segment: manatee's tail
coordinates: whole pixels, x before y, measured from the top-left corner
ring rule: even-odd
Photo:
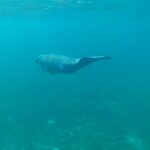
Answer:
[[[112,58],[108,56],[96,56],[94,57],[84,57],[80,58],[78,62],[76,64],[76,68],[77,70],[86,66],[94,62],[96,62],[100,60],[107,60]]]

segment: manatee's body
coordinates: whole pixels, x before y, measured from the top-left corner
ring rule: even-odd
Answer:
[[[47,72],[51,74],[64,73],[73,73],[86,66],[87,66],[87,65],[100,60],[105,59],[111,59],[111,57],[105,56],[86,57],[78,58],[72,58],[60,55],[41,55],[37,57],[36,62],[41,65],[42,69]]]

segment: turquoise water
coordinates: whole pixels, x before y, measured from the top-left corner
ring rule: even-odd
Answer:
[[[150,150],[150,95],[149,91],[150,87],[150,62],[149,58],[150,54],[150,46],[149,42],[150,28],[150,4],[148,0],[142,1],[127,0],[115,1],[78,1],[74,0],[28,1],[16,1],[6,0],[0,2],[0,104],[0,149],[3,150]],[[61,54],[73,57],[80,57],[90,55],[107,55],[113,58],[109,61],[102,61],[91,65],[74,74],[66,75],[51,75],[41,70],[35,62],[36,57],[41,54],[50,54],[52,53]]]

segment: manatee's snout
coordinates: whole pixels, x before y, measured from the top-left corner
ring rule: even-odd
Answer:
[[[42,62],[42,57],[40,56],[38,56],[35,61],[37,64],[41,64]]]

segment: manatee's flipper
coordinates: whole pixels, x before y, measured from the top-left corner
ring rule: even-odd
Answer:
[[[41,65],[42,70],[47,71],[45,72],[49,72],[49,71],[47,67],[43,65],[42,67]]]
[[[49,68],[47,66],[43,66],[41,67],[42,69],[43,70],[51,74],[51,75],[55,74],[55,71],[51,70],[53,69],[49,70]]]
[[[76,69],[79,69],[84,67],[92,63],[100,60],[111,59],[111,57],[107,56],[97,56],[95,57],[84,57],[80,58],[78,62],[76,64]]]

